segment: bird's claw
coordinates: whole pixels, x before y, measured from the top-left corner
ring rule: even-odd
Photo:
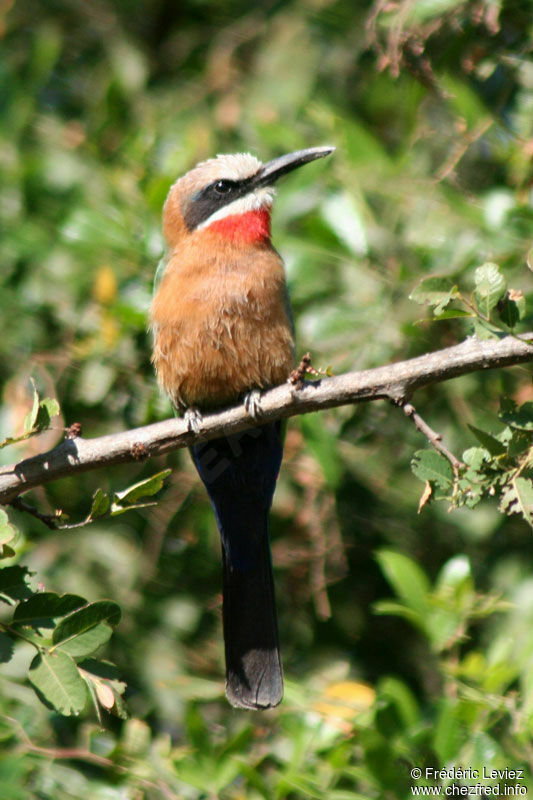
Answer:
[[[253,420],[256,420],[262,416],[263,412],[261,404],[261,393],[257,388],[247,393],[244,398],[244,405],[246,410]]]
[[[200,432],[200,426],[203,421],[202,413],[196,408],[187,408],[184,413],[183,418],[186,423],[188,431],[197,434]]]

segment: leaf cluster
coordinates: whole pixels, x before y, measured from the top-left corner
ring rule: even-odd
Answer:
[[[36,651],[29,667],[28,677],[40,698],[48,705],[64,715],[79,714],[85,707],[89,696],[99,717],[101,707],[122,717],[126,714],[121,697],[126,686],[118,678],[118,670],[111,663],[91,658],[111,637],[113,628],[118,624],[121,614],[119,606],[113,601],[89,602],[81,596],[70,594],[58,595],[54,593],[33,590],[30,584],[31,574],[25,566],[5,566],[0,571],[0,601],[7,607],[0,623],[0,650],[4,664],[14,656],[14,641],[24,641]]]
[[[490,433],[471,424],[467,425],[480,446],[470,447],[463,452],[461,466],[456,470],[445,456],[433,450],[416,451],[412,463],[413,473],[428,485],[421,506],[425,505],[432,496],[448,500],[453,508],[464,506],[473,509],[483,498],[496,497],[499,501],[499,510],[506,515],[519,514],[533,526],[533,503],[532,458],[533,404],[527,401],[519,409],[510,398],[502,398],[499,416],[505,426],[496,433]],[[472,297],[465,297],[455,285],[450,287],[448,280],[437,277],[423,279],[411,294],[412,300],[430,305],[436,320],[450,318],[468,318],[471,323],[471,333],[480,338],[496,337],[508,332],[514,332],[516,325],[526,314],[525,298],[520,290],[508,289],[505,278],[496,263],[486,263],[475,270],[475,288]]]

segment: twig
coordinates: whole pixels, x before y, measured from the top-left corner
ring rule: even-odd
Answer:
[[[258,424],[313,411],[380,399],[388,399],[400,405],[418,389],[462,375],[480,370],[533,362],[533,334],[529,333],[521,337],[507,336],[500,339],[482,340],[472,337],[456,346],[405,361],[360,372],[353,372],[305,384],[301,390],[287,383],[264,393],[261,399],[262,414],[259,421],[252,420],[242,404],[219,412],[204,415],[199,434],[192,433],[182,419],[172,419],[135,429],[92,439],[77,438],[65,440],[52,450],[9,466],[0,467],[0,503],[7,504],[19,495],[34,487],[62,477],[115,464],[136,461],[141,446],[146,457],[161,455],[199,441],[204,441],[245,430]]]
[[[9,505],[18,510],[29,514],[45,524],[50,529],[54,530],[58,529],[57,516],[43,513],[25,501],[21,497],[17,497],[9,502]]]
[[[35,744],[19,721],[7,715],[2,715],[2,719],[10,723],[19,738],[19,745],[18,749],[53,760],[75,760],[113,770],[119,773],[127,773],[130,765],[118,763],[109,758],[82,748],[59,748],[45,747]],[[146,788],[159,790],[169,800],[178,800],[178,797],[163,779],[158,777],[157,781],[142,777],[138,777],[139,784]],[[133,758],[128,760],[134,763]]]
[[[442,435],[431,428],[418,413],[412,403],[408,402],[398,403],[404,412],[413,422],[415,426],[428,440],[434,448],[448,459],[454,471],[454,474],[457,479],[460,467],[464,466],[463,462],[457,459],[453,453],[442,443]]]
[[[481,120],[473,130],[465,134],[455,147],[450,155],[437,172],[434,179],[435,183],[441,182],[451,174],[462,159],[470,147],[485,134],[495,121],[492,117]]]
[[[33,743],[20,722],[14,718],[2,714],[2,718],[11,724],[13,728],[17,730],[22,745],[27,751],[50,758],[57,759],[75,759],[96,764],[99,766],[117,768],[117,765],[110,759],[87,750],[76,748],[52,748],[39,746]]]

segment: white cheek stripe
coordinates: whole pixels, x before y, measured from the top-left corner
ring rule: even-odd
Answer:
[[[199,225],[197,226],[196,230],[201,230],[206,228],[216,221],[232,215],[238,215],[264,208],[269,209],[272,205],[275,190],[269,186],[265,188],[260,188],[224,206],[215,212]]]

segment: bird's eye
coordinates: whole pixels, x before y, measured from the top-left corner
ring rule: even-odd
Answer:
[[[214,185],[214,189],[216,193],[221,195],[226,194],[231,191],[233,185],[231,181],[227,180],[218,180]]]

